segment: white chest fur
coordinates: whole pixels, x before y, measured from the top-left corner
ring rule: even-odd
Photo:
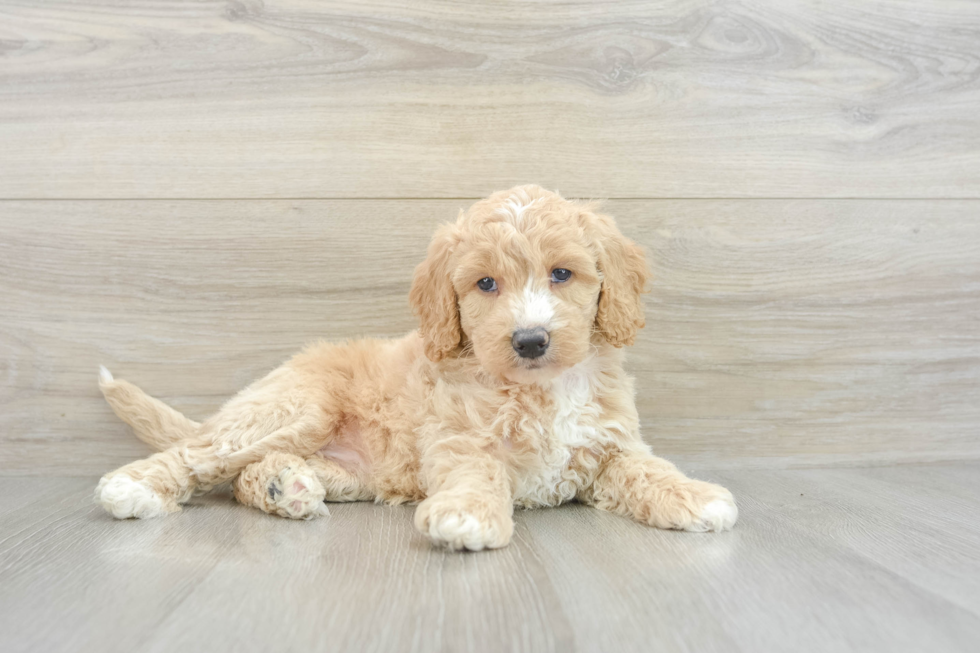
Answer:
[[[601,426],[601,408],[597,400],[596,371],[595,361],[591,359],[565,371],[550,384],[551,408],[539,423],[534,455],[528,459],[519,474],[515,495],[515,504],[527,507],[535,507],[556,505],[573,499],[580,488],[589,481],[580,466],[572,464],[574,457],[584,449],[594,449],[606,439]]]

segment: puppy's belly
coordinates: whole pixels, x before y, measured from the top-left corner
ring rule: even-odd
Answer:
[[[369,475],[371,468],[371,457],[362,437],[361,430],[356,420],[350,420],[339,429],[335,438],[316,452],[318,456],[336,463],[352,474],[364,476]]]

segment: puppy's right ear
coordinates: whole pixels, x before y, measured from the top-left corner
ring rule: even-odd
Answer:
[[[409,298],[413,311],[420,318],[420,332],[423,338],[426,356],[436,363],[450,354],[460,343],[461,331],[457,299],[451,280],[451,260],[458,238],[455,225],[447,224],[437,230],[429,246],[426,260],[417,266]]]

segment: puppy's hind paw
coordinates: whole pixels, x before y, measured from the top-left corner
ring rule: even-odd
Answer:
[[[277,475],[272,477],[269,481],[266,489],[269,502],[275,506],[275,513],[286,518],[307,520],[319,516],[326,516],[330,514],[324,502],[326,491],[311,469],[286,467]]]
[[[115,476],[102,478],[96,489],[95,498],[107,512],[117,519],[137,518],[142,519],[160,516],[168,512],[161,497],[144,481],[137,481],[124,474],[120,474]]]

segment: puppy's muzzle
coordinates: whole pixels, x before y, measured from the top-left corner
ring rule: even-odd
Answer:
[[[514,332],[512,338],[512,345],[517,354],[522,358],[533,359],[541,357],[547,351],[550,341],[549,333],[541,327],[530,329],[521,329]]]

